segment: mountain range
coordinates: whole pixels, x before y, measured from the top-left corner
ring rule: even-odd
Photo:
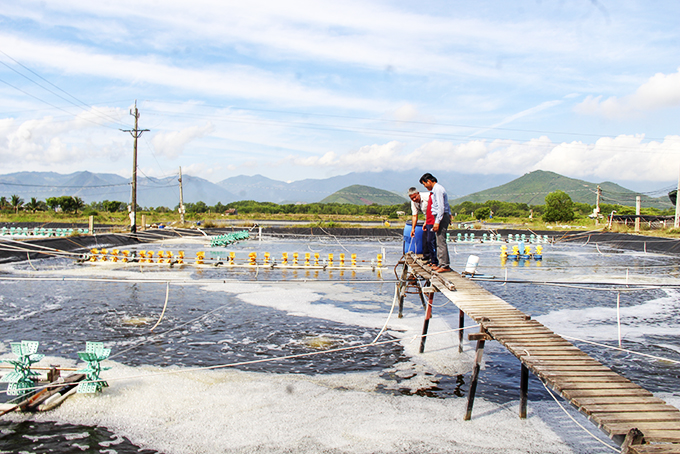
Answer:
[[[392,192],[368,186],[360,185],[353,185],[344,188],[321,200],[321,203],[338,203],[343,204],[366,205],[376,204],[381,205],[397,205],[408,201],[406,198]]]
[[[466,201],[477,202],[483,202],[490,200],[525,203],[529,205],[545,205],[545,198],[550,192],[561,190],[567,193],[574,202],[583,203],[594,205],[597,199],[597,188],[600,187],[601,191],[600,204],[617,204],[631,206],[635,206],[638,193],[611,182],[592,183],[582,180],[570,178],[553,172],[537,170],[526,174],[508,183],[461,197],[450,201],[452,206]],[[672,208],[672,204],[667,196],[655,198],[645,195],[641,195],[642,206],[660,208]]]
[[[291,182],[278,181],[260,175],[250,176],[240,175],[214,183],[198,177],[183,175],[183,194],[185,202],[204,202],[209,205],[240,200],[254,200],[259,202],[292,203],[305,203],[334,200],[344,203],[366,203],[360,197],[386,205],[388,197],[396,196],[392,204],[402,203],[410,186],[423,190],[418,181],[422,172],[414,170],[405,171],[359,172],[322,179],[308,179]],[[568,193],[574,201],[595,204],[598,184],[562,176],[553,172],[535,171],[520,177],[508,174],[498,175],[464,174],[453,172],[436,173],[438,180],[447,190],[452,205],[465,201],[501,200],[540,205],[548,193],[560,189]],[[20,195],[27,202],[32,196],[42,201],[49,197],[68,195],[81,197],[86,203],[107,200],[130,202],[130,180],[115,174],[82,171],[65,175],[52,172],[22,172],[0,175],[0,196]],[[173,208],[179,204],[179,185],[177,176],[157,178],[143,176],[138,178],[138,203],[145,207],[163,206]],[[634,206],[637,193],[610,182],[601,182],[602,203],[616,203]],[[652,198],[643,195],[643,206],[672,207],[667,197]],[[357,199],[341,198],[348,195],[359,195]],[[365,197],[365,194],[379,194],[378,198]],[[357,184],[365,188],[349,188]]]
[[[260,175],[250,176],[240,175],[214,183],[195,176],[183,175],[183,195],[185,203],[202,201],[211,206],[219,202],[224,204],[239,200],[254,200],[259,202],[292,203],[303,203],[318,202],[338,191],[353,185],[367,185],[405,196],[409,186],[421,187],[418,182],[422,171],[396,171],[354,173],[322,179],[308,179],[291,182],[278,181]],[[22,172],[0,175],[0,196],[8,197],[15,194],[27,201],[33,196],[42,201],[47,198],[67,195],[80,197],[87,203],[106,200],[129,202],[131,193],[130,180],[115,174],[82,171],[65,175],[52,172]],[[179,185],[177,176],[158,178],[138,176],[138,205],[146,207],[164,206],[172,208],[179,204]],[[508,182],[517,177],[513,175],[474,175],[443,172],[437,175],[451,193],[460,196]]]

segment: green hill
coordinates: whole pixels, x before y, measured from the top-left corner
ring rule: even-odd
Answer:
[[[531,205],[545,205],[545,196],[557,190],[567,192],[574,202],[595,205],[598,184],[566,177],[553,172],[537,170],[526,174],[506,184],[472,194],[450,201],[451,205],[455,205],[467,201],[482,203],[488,200],[496,200],[510,202],[525,203]],[[635,206],[637,193],[610,182],[598,183],[602,191],[601,203]],[[652,207],[664,209],[673,207],[667,197],[653,198],[642,195],[642,207]]]
[[[370,205],[374,204],[381,205],[395,205],[403,203],[408,200],[394,193],[384,190],[368,186],[358,185],[352,185],[341,189],[320,201],[320,203],[339,203],[359,205]]]

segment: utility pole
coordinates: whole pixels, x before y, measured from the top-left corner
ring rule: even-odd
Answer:
[[[182,174],[181,165],[179,168],[179,193],[180,201],[179,206],[180,220],[183,225],[185,221],[185,211],[183,201],[183,191],[182,178]]]
[[[600,204],[600,198],[602,193],[600,185],[598,185],[597,188],[597,194],[595,214],[595,225],[599,225]]]
[[[676,229],[680,227],[680,200],[678,200],[678,197],[680,197],[680,174],[679,172],[678,186],[676,194],[675,216],[674,217],[674,228]]]
[[[136,222],[136,209],[137,203],[136,199],[137,185],[137,139],[145,132],[150,131],[147,129],[139,130],[138,127],[139,112],[137,108],[137,101],[135,100],[134,114],[131,108],[130,114],[135,117],[135,126],[134,130],[121,130],[121,131],[130,133],[134,139],[133,160],[132,186],[131,209],[130,213],[131,229],[131,233],[136,233],[137,229]]]

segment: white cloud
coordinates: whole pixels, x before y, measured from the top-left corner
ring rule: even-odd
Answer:
[[[610,118],[624,118],[643,111],[652,111],[672,107],[680,107],[680,68],[676,73],[668,74],[658,73],[653,76],[645,83],[640,86],[633,94],[619,98],[614,96],[603,100],[603,96],[587,96],[583,102],[577,105],[575,109],[577,113],[598,115]]]
[[[604,137],[592,144],[577,142],[555,144],[544,136],[524,142],[509,140],[475,140],[460,144],[441,141],[432,141],[410,152],[404,151],[404,144],[392,142],[381,145],[366,146],[343,155],[330,152],[320,157],[294,158],[297,165],[319,167],[331,167],[338,170],[369,171],[416,169],[428,170],[437,169],[464,173],[499,174],[522,174],[530,170],[546,170],[577,178],[592,178],[611,181],[622,180],[639,181],[652,180],[667,181],[676,179],[680,160],[680,136],[667,136],[663,142],[644,142],[644,135],[622,135],[614,138]]]
[[[120,109],[92,108],[67,120],[58,120],[50,116],[20,122],[14,119],[0,119],[0,157],[5,163],[5,170],[15,169],[20,170],[28,164],[34,170],[72,171],[88,159],[108,158],[115,160],[120,159],[123,142],[112,138],[112,134],[121,134],[118,130],[102,128],[104,124],[119,120],[121,116]]]
[[[399,121],[412,121],[418,118],[420,114],[417,108],[413,105],[409,103],[406,103],[394,111],[391,116],[395,119]]]
[[[174,159],[181,155],[187,144],[194,140],[204,137],[212,133],[216,129],[212,123],[208,123],[202,127],[194,126],[178,131],[162,132],[155,135],[151,141],[157,154],[166,157],[170,159]]]
[[[209,177],[219,177],[222,170],[223,169],[221,165],[215,165],[217,164],[210,165],[203,163],[194,163],[186,166],[182,166],[182,171],[183,175],[190,175],[205,179],[211,180],[213,179]]]
[[[377,112],[387,110],[389,103],[384,101],[368,100],[351,95],[335,93],[329,90],[306,86],[295,80],[293,74],[284,74],[254,67],[232,64],[203,64],[199,68],[173,64],[169,59],[153,58],[140,59],[137,55],[130,56],[104,53],[76,44],[66,46],[20,39],[15,36],[0,33],[0,41],[14,49],[14,53],[24,55],[24,61],[47,67],[74,77],[91,76],[110,79],[134,85],[147,84],[182,90],[191,93],[212,96],[225,96],[253,100],[301,105],[326,106],[360,109]]]
[[[328,152],[319,157],[311,157],[301,158],[293,156],[289,158],[299,165],[306,166],[333,167],[343,169],[350,169],[357,172],[368,171],[379,171],[393,169],[396,161],[402,162],[405,157],[401,155],[403,144],[396,141],[392,141],[382,145],[376,144],[362,147],[357,150],[351,151],[345,154],[339,155],[334,152]]]

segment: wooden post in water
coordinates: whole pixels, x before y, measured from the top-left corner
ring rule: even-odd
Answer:
[[[520,419],[526,419],[527,415],[528,389],[528,385],[529,371],[525,364],[521,363],[520,389],[520,394],[519,415]]]
[[[469,340],[476,340],[477,342],[476,348],[475,363],[472,374],[468,398],[466,416],[465,414],[464,420],[469,421],[471,418],[478,379],[479,374],[483,357],[483,352],[486,340],[491,338],[484,332],[482,327],[482,332],[478,333],[469,334]]]
[[[88,224],[89,234],[93,235],[94,233],[94,216],[92,215],[90,215],[88,220]]]
[[[463,349],[463,345],[464,329],[463,331],[464,323],[464,318],[465,314],[464,314],[463,310],[459,309],[459,329],[458,338],[459,342],[458,351],[460,353],[462,353]]]
[[[408,266],[404,261],[403,269],[400,280],[397,284],[397,288],[398,296],[399,307],[398,318],[403,318],[403,307],[405,295],[406,285],[406,279],[408,275]]]
[[[434,294],[432,291],[429,295],[425,318],[423,328],[420,347],[419,353],[423,353],[424,351],[429,324],[429,320],[431,319],[432,313],[432,309]]]

